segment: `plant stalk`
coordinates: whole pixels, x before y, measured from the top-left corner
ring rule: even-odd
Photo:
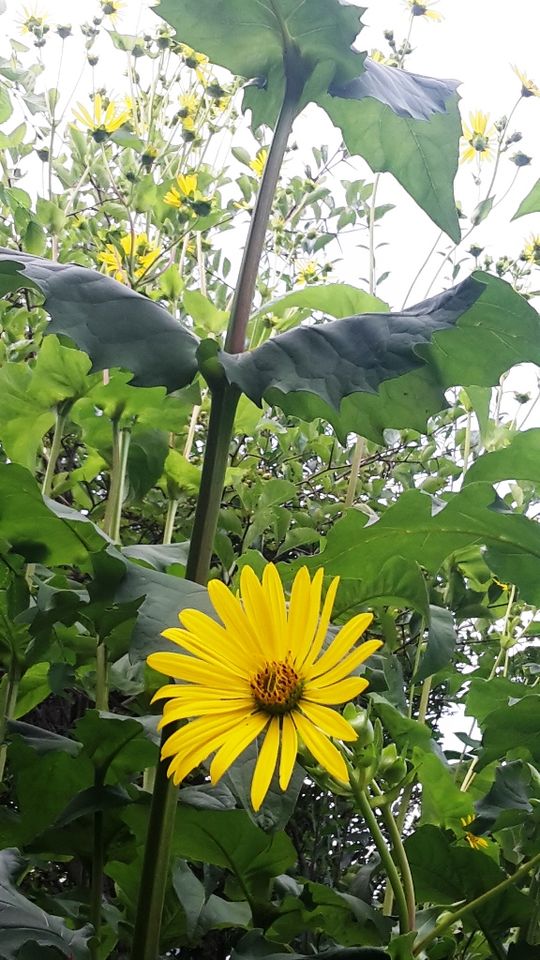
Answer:
[[[91,960],[98,960],[99,956],[103,886],[104,850],[103,811],[99,810],[94,813],[93,820],[93,849],[90,900],[90,920],[94,928],[94,932],[91,942]],[[99,788],[103,785],[101,776],[96,774],[94,786]]]
[[[107,649],[105,643],[101,640],[97,642],[96,651],[96,671],[95,694],[95,706],[97,710],[108,711],[109,707],[108,692],[108,664]]]
[[[67,417],[68,410],[60,411],[59,406],[56,411],[55,424],[46,471],[42,486],[42,494],[47,497],[51,497],[52,486],[56,465],[60,451],[61,443]]]
[[[5,741],[9,721],[14,717],[17,700],[19,682],[21,673],[19,664],[14,657],[8,670],[0,683],[0,783],[3,779],[7,752],[7,745]]]

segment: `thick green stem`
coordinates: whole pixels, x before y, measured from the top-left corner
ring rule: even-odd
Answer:
[[[479,909],[492,898],[514,885],[528,874],[540,861],[540,854],[538,854],[523,865],[511,876],[473,900],[465,904],[457,910],[448,914],[430,933],[415,943],[412,953],[417,956],[446,930],[469,913]]]
[[[9,669],[4,676],[0,684],[0,783],[3,779],[6,761],[7,747],[5,740],[7,731],[8,723],[14,716],[17,700],[18,688],[20,677],[20,668],[17,662],[13,660]]]
[[[130,430],[124,429],[120,431],[120,458],[118,482],[116,496],[116,501],[114,506],[113,521],[111,531],[111,537],[117,544],[120,540],[120,526],[124,494],[127,465],[131,436]]]
[[[408,859],[403,844],[400,831],[389,805],[387,803],[380,809],[389,833],[392,843],[395,858],[401,874],[401,881],[404,889],[407,908],[409,930],[415,929],[416,917],[416,904],[414,883]]]
[[[46,471],[42,486],[42,494],[47,497],[51,496],[53,478],[59,454],[68,411],[64,410],[60,413],[60,408],[57,408],[56,415],[55,424]]]
[[[233,353],[243,352],[245,345],[247,324],[250,315],[261,256],[263,251],[269,217],[289,136],[298,110],[298,103],[301,90],[292,90],[288,88],[276,126],[272,143],[264,170],[260,188],[250,226],[239,275],[239,282],[234,295],[224,350]]]
[[[100,943],[103,886],[104,850],[103,811],[95,811],[93,819],[93,848],[91,882],[90,899],[90,920],[94,928],[91,944],[91,960],[98,960]],[[96,775],[94,786],[99,789],[103,784],[101,776]]]
[[[174,525],[179,502],[177,499],[170,499],[168,502],[168,506],[162,541],[163,545],[170,545],[172,541],[172,537],[174,530]]]
[[[95,706],[97,710],[108,711],[109,707],[108,692],[108,663],[107,650],[103,641],[98,641],[96,649],[96,671],[95,694]]]
[[[350,768],[349,772],[351,788],[357,809],[362,814],[380,857],[393,891],[398,912],[401,933],[406,933],[414,928],[414,921],[412,928],[409,923],[409,914],[407,902],[402,884],[395,864],[364,789],[356,781],[354,770]]]
[[[121,454],[121,432],[117,420],[113,420],[112,425],[112,462],[110,474],[110,479],[109,490],[103,522],[103,528],[105,533],[111,536],[111,532],[114,525],[115,507],[117,500]]]

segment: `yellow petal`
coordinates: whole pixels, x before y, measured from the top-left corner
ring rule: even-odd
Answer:
[[[277,760],[280,738],[280,726],[278,717],[274,716],[271,720],[258,756],[253,775],[251,790],[251,801],[254,811],[259,810],[266,795],[275,770]]]
[[[259,632],[254,632],[239,601],[221,581],[211,580],[208,584],[208,590],[211,602],[229,634],[237,639],[239,643],[243,645],[246,650],[252,650],[254,657],[257,652],[264,653],[264,648],[259,639]]]
[[[257,712],[238,723],[235,728],[230,731],[226,742],[215,755],[210,768],[211,783],[216,784],[226,771],[266,726],[269,720],[269,715],[262,712]]]
[[[309,668],[318,655],[322,647],[327,634],[331,615],[340,579],[339,577],[335,577],[332,581],[327,591],[316,633],[311,647],[305,660],[304,667]]]
[[[279,781],[280,789],[284,791],[288,788],[293,771],[296,759],[298,746],[296,729],[290,714],[285,714],[282,718],[281,745],[281,751],[279,773]]]
[[[158,725],[158,729],[171,722],[195,717],[212,716],[225,717],[231,713],[236,713],[240,708],[247,714],[253,707],[253,699],[249,698],[226,701],[208,700],[200,697],[198,702],[184,702],[180,700],[171,700],[165,705],[162,719]]]
[[[317,686],[317,682],[306,685],[303,690],[302,701],[313,702],[323,704],[333,704],[338,705],[354,699],[367,688],[368,682],[365,677],[351,677],[337,683],[322,687]]]
[[[267,603],[272,622],[274,641],[277,658],[281,660],[286,656],[288,648],[286,605],[282,583],[276,568],[274,564],[270,563],[264,569],[262,582],[263,590],[266,595]]]
[[[252,631],[263,635],[263,647],[269,659],[278,658],[278,647],[271,610],[264,591],[253,569],[248,566],[243,566],[240,577],[240,587],[242,602],[246,615],[251,627]]]
[[[357,615],[341,628],[332,642],[316,663],[306,670],[306,680],[316,677],[330,670],[350,651],[354,644],[365,631],[372,621],[374,616],[370,613],[362,613]]]
[[[303,714],[325,733],[334,738],[346,741],[353,741],[357,739],[357,734],[349,723],[337,712],[328,708],[328,707],[306,702],[303,699],[300,704]]]
[[[351,653],[334,668],[323,675],[318,677],[314,681],[319,687],[325,687],[337,683],[350,674],[382,645],[382,641],[378,640],[373,640],[362,644]]]
[[[312,581],[310,581],[308,569],[304,567],[299,571],[294,580],[289,607],[288,626],[288,648],[295,653],[295,664],[303,664],[311,646],[319,617],[321,591],[324,574],[323,568],[318,569]]]
[[[238,656],[238,646],[235,650],[233,645],[226,636],[225,631],[203,614],[197,617],[195,611],[184,611],[182,618],[184,623],[188,629],[171,628],[164,631],[162,635],[176,643],[197,657],[213,665],[215,670],[221,664],[228,670],[241,677],[248,677],[248,672],[240,664],[242,658]],[[200,621],[199,617],[205,617],[204,622]]]
[[[237,699],[242,696],[251,694],[250,688],[246,686],[243,693],[235,690],[216,688],[210,689],[205,686],[197,684],[189,684],[177,683],[164,685],[154,695],[151,702],[166,698],[180,699],[183,702],[190,702],[194,703],[203,698],[209,700],[214,700],[217,702],[228,702]]]
[[[149,655],[147,662],[151,668],[168,676],[177,679],[206,685],[211,688],[222,689],[225,682],[229,688],[243,691],[245,687],[235,674],[221,666],[218,674],[214,668],[194,657],[171,653],[160,652]]]
[[[204,742],[213,740],[213,738],[223,732],[227,732],[245,717],[245,711],[239,711],[233,715],[229,714],[224,718],[206,717],[200,718],[184,725],[170,735],[164,744],[161,753],[162,759],[178,754],[182,756]]]
[[[298,712],[294,712],[292,716],[298,732],[306,746],[318,763],[340,782],[348,782],[348,774],[344,759],[341,754],[325,735],[318,730],[312,723]]]

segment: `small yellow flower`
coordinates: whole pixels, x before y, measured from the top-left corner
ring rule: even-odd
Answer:
[[[73,111],[75,118],[84,126],[88,128],[96,142],[102,142],[107,139],[109,135],[117,130],[130,119],[130,109],[119,110],[114,101],[109,101],[104,110],[101,94],[97,93],[94,98],[92,115],[81,103],[76,104],[78,109]]]
[[[188,132],[193,133],[195,129],[195,122],[192,116],[186,116],[181,119],[181,123],[183,130]]]
[[[463,123],[463,133],[464,143],[461,155],[461,162],[467,162],[477,158],[479,161],[491,159],[491,148],[490,139],[494,133],[494,128],[492,125],[488,127],[489,115],[478,111],[469,115],[470,128]]]
[[[249,166],[254,172],[258,177],[262,177],[266,165],[268,154],[268,150],[265,148],[261,148],[257,153],[255,158],[249,162]]]
[[[171,734],[162,749],[162,759],[172,758],[167,772],[176,785],[214,753],[209,771],[214,785],[253,741],[264,733],[252,779],[251,800],[254,810],[260,809],[277,766],[280,788],[286,791],[292,775],[300,739],[318,763],[338,782],[349,781],[344,757],[331,740],[354,741],[357,735],[349,723],[330,707],[355,698],[368,686],[365,678],[351,675],[382,643],[378,639],[355,645],[372,620],[372,614],[360,613],[339,630],[332,642],[323,650],[339,579],[332,579],[321,610],[322,568],[311,578],[305,566],[296,574],[288,605],[276,566],[268,564],[260,581],[248,565],[242,569],[238,596],[217,579],[208,584],[209,597],[222,623],[197,610],[182,610],[178,616],[184,629],[166,629],[163,635],[181,648],[179,653],[162,652],[149,655],[148,666],[180,682],[164,685],[153,699],[167,699],[160,726],[187,719],[191,721]]]
[[[199,107],[200,102],[198,97],[193,93],[182,94],[179,98],[180,106],[188,114],[195,114]]]
[[[299,271],[296,278],[298,283],[303,284],[308,284],[316,281],[319,277],[319,266],[315,260],[308,260]]]
[[[410,12],[413,17],[424,17],[433,21],[441,22],[443,18],[440,13],[431,9],[429,9],[439,1],[437,0],[423,0],[423,2],[416,2],[416,0],[407,0],[407,6]]]
[[[118,247],[113,244],[107,244],[105,251],[99,253],[97,259],[105,266],[105,272],[118,281],[124,283],[128,283],[128,268],[131,264],[132,254],[134,263],[134,276],[138,279],[144,275],[160,255],[162,251],[149,241],[146,232],[134,236],[127,234],[120,239]]]
[[[521,82],[521,95],[523,98],[532,97],[540,97],[540,89],[533,80],[529,79],[526,74],[519,70],[518,66],[512,66],[513,71]]]
[[[47,22],[47,14],[39,11],[35,5],[32,10],[27,7],[23,7],[23,18],[18,21],[19,25],[19,32],[22,34],[32,34],[38,38],[42,38],[44,34],[48,32],[50,28]]]
[[[165,195],[163,199],[166,204],[179,208],[184,204],[186,200],[191,198],[196,199],[198,196],[198,179],[197,174],[177,175],[176,181],[178,188],[172,187]]]
[[[521,254],[521,259],[536,265],[540,265],[540,235],[531,235]]]
[[[372,49],[370,55],[370,59],[374,62],[389,66],[396,67],[399,65],[397,59],[395,58],[385,56],[383,52],[377,49]]]
[[[109,17],[112,23],[114,24],[118,18],[122,9],[126,4],[121,0],[100,0],[101,11],[105,16]]]
[[[471,848],[475,850],[480,850],[488,847],[489,845],[487,840],[470,832],[465,829],[476,818],[471,814],[466,817],[461,819],[461,824],[465,831],[465,838]]]

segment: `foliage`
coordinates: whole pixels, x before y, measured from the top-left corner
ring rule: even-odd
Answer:
[[[239,960],[321,957],[338,960],[528,958],[538,950],[539,830],[538,668],[540,536],[538,525],[538,428],[522,429],[536,400],[517,391],[509,416],[503,406],[505,376],[516,363],[538,362],[539,323],[528,282],[540,261],[535,235],[518,258],[492,261],[473,245],[467,258],[460,245],[491,215],[502,161],[515,138],[510,115],[493,127],[482,113],[466,132],[465,155],[473,154],[479,202],[460,216],[453,197],[461,133],[455,82],[426,78],[406,70],[416,18],[433,16],[430,4],[409,4],[409,37],[400,43],[387,31],[388,57],[359,53],[362,8],[334,0],[272,0],[247,7],[244,0],[162,0],[146,34],[121,33],[122,3],[99,1],[94,19],[83,25],[81,55],[95,68],[102,49],[127,71],[129,92],[122,102],[101,87],[73,113],[60,81],[48,87],[46,59],[76,40],[69,26],[51,24],[36,10],[21,13],[25,43],[13,39],[0,65],[0,728],[0,957],[19,960],[230,956]],[[161,682],[145,658],[173,647],[161,634],[185,607],[213,614],[206,587],[208,574],[236,590],[245,564],[260,572],[272,560],[288,588],[300,567],[341,576],[333,620],[340,625],[365,609],[375,613],[369,636],[385,644],[366,664],[367,692],[343,709],[359,736],[344,752],[351,784],[334,782],[303,746],[287,793],[273,783],[258,814],[248,800],[258,746],[248,748],[214,788],[202,764],[174,794],[159,761],[158,708],[150,702]],[[392,208],[378,196],[380,171],[388,171],[450,239],[424,298],[414,306],[390,306],[380,298],[376,240]],[[325,146],[298,150],[289,127],[310,102],[323,107],[344,138],[335,157]],[[328,282],[352,233],[366,243],[366,282]],[[362,156],[376,176],[350,180],[350,156]],[[538,184],[520,204],[516,217],[538,213]],[[236,251],[248,219],[252,224],[242,263]],[[450,717],[457,717],[458,750],[447,735]],[[450,285],[429,297],[432,285],[449,272]],[[524,100],[538,88],[519,73]]]

